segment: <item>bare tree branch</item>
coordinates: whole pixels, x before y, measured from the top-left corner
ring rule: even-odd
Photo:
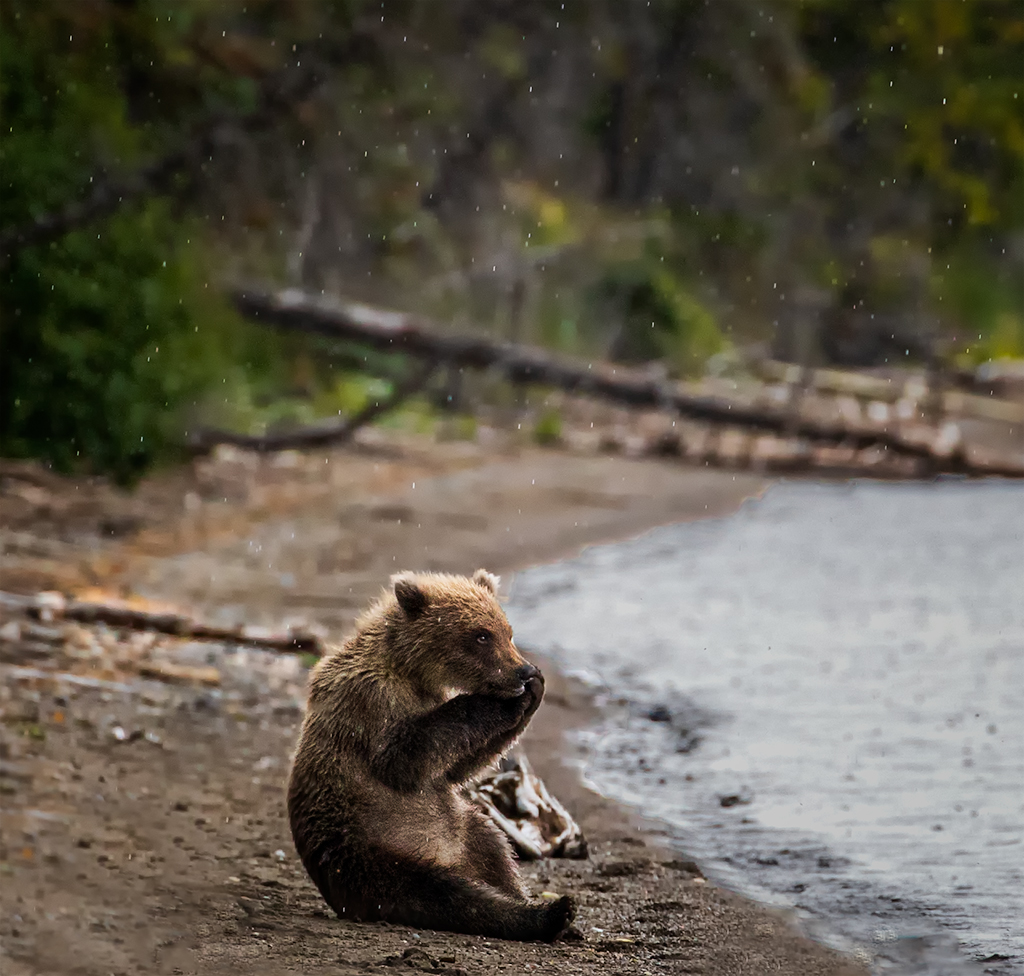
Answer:
[[[437,367],[436,361],[428,360],[417,368],[403,381],[396,385],[389,397],[370,403],[352,417],[268,435],[249,435],[219,430],[205,430],[198,432],[189,445],[194,454],[208,453],[218,444],[229,444],[257,451],[271,451],[315,447],[346,442],[357,430],[400,405],[406,399],[424,387]]]

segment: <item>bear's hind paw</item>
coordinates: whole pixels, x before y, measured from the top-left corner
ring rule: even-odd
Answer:
[[[545,908],[543,930],[541,938],[545,941],[552,942],[570,926],[576,914],[576,903],[572,897],[567,895],[561,897]]]

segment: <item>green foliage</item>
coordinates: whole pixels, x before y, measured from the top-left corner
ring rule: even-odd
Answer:
[[[1019,4],[996,0],[975,0],[969,3],[923,3],[918,0],[890,0],[870,38],[877,53],[888,49],[895,55],[888,64],[878,64],[868,84],[874,112],[904,126],[900,164],[932,181],[948,214],[961,213],[969,225],[1009,225],[1024,214],[1024,100],[1021,96],[1021,66],[1024,61],[1024,25]]]
[[[684,284],[666,270],[663,263],[647,258],[610,267],[597,285],[594,293],[621,325],[610,350],[614,357],[627,363],[663,359],[684,375],[698,371],[709,357],[723,350],[727,344],[713,315]]]
[[[973,358],[1024,353],[1024,297],[1014,243],[1024,225],[1024,20],[1011,0],[737,0],[729,4],[660,0],[645,5],[523,0],[513,8],[499,0],[404,0],[384,12],[368,0],[45,0],[5,0],[0,6],[0,92],[4,131],[0,146],[0,232],[85,198],[93,181],[134,172],[189,142],[197,123],[215,114],[226,126],[201,180],[40,246],[20,249],[0,271],[0,453],[47,458],[63,469],[106,470],[125,480],[171,454],[195,418],[254,431],[356,412],[391,387],[365,376],[393,370],[386,354],[244,327],[217,296],[217,269],[229,266],[235,280],[291,275],[294,282],[468,324],[507,323],[507,333],[585,356],[611,352],[628,361],[663,360],[675,373],[692,374],[731,348],[725,334],[761,338],[794,307],[792,296],[809,283],[864,312],[938,319],[962,356]],[[265,126],[234,125],[298,72],[314,63],[324,87],[299,103],[283,98]],[[426,402],[412,402],[387,422],[429,431],[438,421]],[[539,437],[550,436],[555,421],[541,417]]]
[[[249,358],[242,365],[240,352],[244,345],[251,345],[255,336],[244,335],[244,344],[236,346],[233,365],[226,371],[223,385],[215,385],[207,394],[207,400],[200,403],[202,414],[222,427],[255,435],[314,423],[329,418],[350,417],[371,404],[389,396],[393,388],[393,382],[356,371],[328,356],[311,371],[308,356],[291,350],[286,340],[260,344],[273,350],[274,362],[264,365]]]
[[[189,408],[216,380],[231,352],[232,318],[206,286],[198,248],[190,247],[182,229],[168,218],[166,205],[154,201],[138,213],[126,212],[104,223],[101,230],[72,232],[52,247],[21,252],[9,267],[3,281],[3,350],[0,379],[4,402],[0,449],[5,456],[41,456],[61,470],[83,469],[109,473],[126,482],[177,450]]]
[[[946,309],[949,318],[964,324],[950,336],[955,357],[963,366],[976,365],[991,359],[1006,358],[1024,358],[1024,277],[1010,269],[999,275],[991,264],[980,259],[973,249],[965,247],[948,255],[932,277],[931,289],[938,306]]]
[[[170,202],[153,200],[41,246],[18,249],[0,275],[3,356],[0,360],[0,454],[43,457],[60,469],[108,472],[125,482],[176,451],[192,403],[220,377],[240,330],[233,316],[213,290],[196,224],[174,215]],[[76,197],[103,165],[134,164],[152,138],[152,126],[131,124],[129,99],[122,88],[113,49],[133,43],[132,58],[149,51],[147,40],[125,32],[136,23],[94,16],[103,5],[9,3],[3,6],[0,36],[3,117],[7,129],[0,150],[3,190],[0,200],[0,227],[17,226]]]
[[[436,433],[437,438],[442,441],[465,441],[472,442],[477,439],[478,431],[477,418],[472,414],[455,413],[447,415],[441,418],[437,424]]]
[[[533,428],[533,438],[536,443],[543,446],[549,446],[559,444],[562,438],[562,422],[560,412],[554,408],[547,408],[539,416]]]
[[[324,413],[355,414],[363,410],[372,402],[378,402],[391,394],[394,385],[389,381],[361,373],[344,373],[333,378],[333,385],[318,396],[316,402],[318,409]]]
[[[893,289],[894,277],[917,278],[927,291],[927,266],[931,262],[933,283],[958,279],[952,294],[932,286],[933,308],[951,334],[993,332],[990,286],[1003,295],[1008,272],[1019,278],[1019,269],[995,243],[1021,231],[1024,220],[1024,28],[1020,4],[1003,0],[887,0],[869,4],[832,0],[807,0],[800,6],[799,29],[816,78],[827,81],[831,94],[823,109],[850,118],[846,130],[827,146],[814,146],[816,192],[824,194],[841,187],[834,210],[845,208],[851,221],[872,219],[882,234],[867,241],[855,234],[827,250],[838,254],[843,265],[838,277],[842,286],[857,277],[860,293],[888,292],[882,304],[896,310],[914,305],[913,289]],[[915,255],[919,271],[899,270],[878,255],[880,246],[905,266]],[[976,293],[977,303],[956,299],[967,287]]]
[[[394,430],[430,436],[435,435],[439,422],[438,413],[426,397],[411,397],[398,408],[384,415],[380,422],[381,426]]]

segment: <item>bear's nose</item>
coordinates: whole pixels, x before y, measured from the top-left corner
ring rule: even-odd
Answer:
[[[540,674],[540,672],[538,668],[530,664],[525,664],[518,668],[516,673],[519,680],[525,684],[530,678]]]

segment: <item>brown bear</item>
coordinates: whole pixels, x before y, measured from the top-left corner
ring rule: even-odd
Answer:
[[[518,940],[553,940],[571,923],[575,909],[571,897],[540,903],[528,901],[507,839],[465,795],[461,785],[508,749],[522,732],[542,700],[545,685],[540,671],[522,659],[512,640],[512,630],[496,598],[498,579],[481,569],[471,578],[442,574],[397,574],[391,587],[357,622],[355,633],[337,651],[322,659],[311,673],[307,711],[291,771],[287,804],[294,842],[305,867],[327,902],[343,918],[394,923]]]

